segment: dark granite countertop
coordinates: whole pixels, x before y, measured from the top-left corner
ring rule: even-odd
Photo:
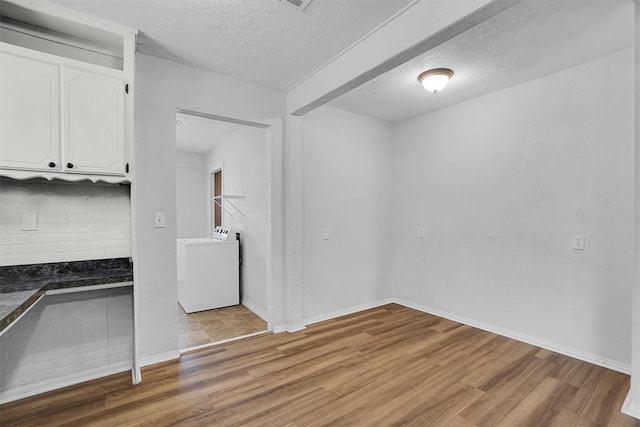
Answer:
[[[0,331],[5,329],[49,290],[115,283],[128,282],[133,280],[133,267],[129,258],[110,259],[10,266],[0,267]]]

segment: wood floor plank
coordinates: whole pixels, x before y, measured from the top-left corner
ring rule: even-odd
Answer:
[[[628,376],[527,344],[393,304],[322,322],[296,333],[268,334],[187,354],[178,361],[143,368],[143,383],[133,387],[128,372],[0,406],[0,426],[58,425],[73,426],[166,426],[170,425],[271,426],[388,426],[401,425],[463,427],[498,426],[640,426],[640,422],[619,412],[629,386]]]

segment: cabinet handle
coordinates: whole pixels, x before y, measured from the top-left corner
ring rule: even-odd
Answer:
[[[56,167],[56,163],[54,162],[49,162],[48,165],[50,168],[54,168]]]
[[[66,167],[67,165],[67,169],[68,168],[70,169],[74,167],[73,163],[69,163],[71,162],[67,163]]]

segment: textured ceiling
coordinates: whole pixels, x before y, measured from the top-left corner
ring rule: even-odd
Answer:
[[[562,70],[632,46],[633,37],[633,0],[527,0],[455,38],[334,100],[330,104],[336,107],[392,122],[397,122],[452,105],[465,100]],[[417,80],[418,74],[426,69],[444,67],[453,69],[455,74],[445,89],[436,95],[426,92]]]
[[[198,153],[208,153],[218,145],[225,142],[231,134],[241,127],[241,125],[222,121],[210,119],[178,113],[176,115],[176,150]]]
[[[407,5],[412,0],[314,0],[303,10],[286,1],[271,0],[51,0],[58,4],[140,30],[139,52],[180,62],[286,91],[317,69],[354,42]]]

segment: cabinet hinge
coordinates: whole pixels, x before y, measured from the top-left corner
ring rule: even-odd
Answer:
[[[125,166],[125,169],[126,173],[129,173],[129,168],[130,170],[129,165],[129,164],[128,162]]]
[[[128,95],[129,91],[129,84],[125,84],[125,93],[127,93]]]

